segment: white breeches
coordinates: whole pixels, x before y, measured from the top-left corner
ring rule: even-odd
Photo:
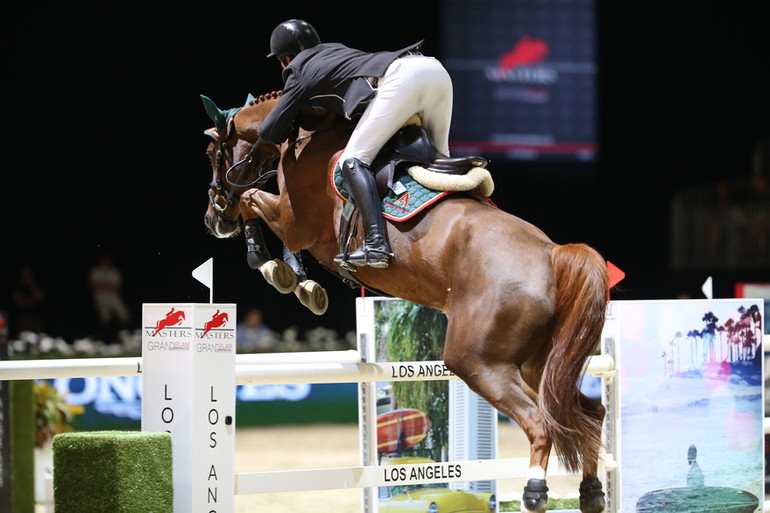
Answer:
[[[351,136],[344,152],[340,158],[340,162],[352,158],[358,158],[364,165],[369,165],[382,147],[404,124],[413,114],[419,114],[422,124],[431,136],[439,152],[445,157],[449,156],[449,136],[453,99],[453,92],[451,78],[439,61],[431,57],[412,55],[396,59],[388,68],[384,76],[379,79],[376,96],[369,103]]]

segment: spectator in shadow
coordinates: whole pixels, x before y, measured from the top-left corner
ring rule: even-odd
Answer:
[[[236,332],[237,352],[242,353],[265,352],[271,351],[276,349],[278,341],[277,335],[264,323],[263,317],[263,313],[259,308],[253,307],[248,309],[240,322],[236,325]]]
[[[116,341],[117,332],[127,326],[130,319],[130,313],[122,296],[123,281],[121,272],[114,263],[111,254],[104,250],[100,255],[96,264],[91,268],[89,276],[89,283],[92,289],[94,305],[98,315],[99,327],[99,335],[105,343],[112,343]]]
[[[13,309],[11,322],[14,327],[12,336],[18,337],[21,332],[26,331],[37,333],[43,333],[45,328],[44,315],[44,308],[46,297],[45,293],[38,281],[32,265],[25,264],[21,268],[11,294]]]

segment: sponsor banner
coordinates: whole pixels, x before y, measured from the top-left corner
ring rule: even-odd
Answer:
[[[510,159],[592,160],[597,152],[595,13],[594,0],[576,0],[569,2],[546,0],[535,2],[528,0],[443,0],[442,17],[444,57],[442,61],[452,77],[455,97],[466,99],[454,103],[450,138],[452,154],[501,154]]]
[[[294,424],[305,423],[344,423],[357,421],[357,386],[353,383],[335,384],[312,384],[236,385],[236,412],[237,426]],[[136,430],[141,428],[142,398],[142,376],[124,376],[117,377],[61,378],[46,380],[52,383],[70,404],[84,406],[85,412],[76,418],[76,429],[84,431],[117,429],[122,430]]]

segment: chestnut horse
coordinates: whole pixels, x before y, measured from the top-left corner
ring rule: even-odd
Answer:
[[[580,508],[583,513],[604,512],[605,501],[601,483],[597,476],[604,407],[581,393],[578,385],[586,360],[598,347],[609,294],[609,277],[605,260],[593,249],[582,243],[560,245],[553,242],[537,227],[471,195],[454,192],[408,221],[385,223],[395,258],[388,269],[358,268],[356,278],[367,287],[444,312],[448,320],[443,358],[447,367],[499,411],[518,422],[530,441],[530,468],[521,511],[543,513],[547,504],[546,469],[552,446],[566,470],[582,473]],[[329,175],[351,131],[350,123],[330,116],[300,120],[296,135],[280,146],[260,141],[258,128],[275,104],[280,93],[270,93],[250,102],[232,115],[226,137],[211,142],[208,149],[214,174],[210,203],[204,219],[210,233],[222,238],[239,232],[238,215],[244,221],[260,217],[293,253],[305,249],[326,268],[338,269],[333,259],[340,251],[339,221],[344,201],[334,192]],[[261,171],[267,170],[276,157],[280,157],[277,175],[279,195],[252,187],[230,195],[228,203],[220,198],[231,189],[220,185],[237,174],[241,183],[252,183]],[[232,151],[219,154],[227,163],[218,162],[216,156],[224,138]],[[232,175],[226,181],[221,173]]]

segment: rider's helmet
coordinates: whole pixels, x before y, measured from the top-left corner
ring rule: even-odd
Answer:
[[[268,58],[286,56],[295,56],[301,51],[315,46],[321,43],[319,37],[313,26],[303,20],[297,19],[291,19],[280,24],[273,30],[270,40],[270,52],[267,56]]]

